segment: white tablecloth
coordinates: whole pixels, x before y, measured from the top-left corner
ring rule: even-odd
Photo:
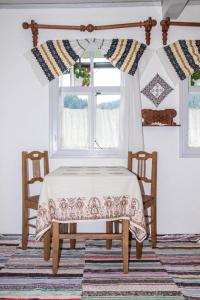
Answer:
[[[57,221],[61,223],[72,223],[80,221],[109,220],[113,220],[128,219],[131,231],[139,242],[143,241],[146,236],[146,228],[141,193],[137,177],[132,173],[123,167],[61,167],[45,176],[40,196],[38,210],[36,225],[36,240],[40,239],[43,234],[51,227],[53,221]]]

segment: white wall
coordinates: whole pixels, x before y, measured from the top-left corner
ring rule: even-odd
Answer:
[[[161,9],[157,6],[144,8],[134,7],[129,8],[63,9],[31,9],[20,9],[0,10],[0,99],[0,134],[1,138],[0,161],[0,233],[17,233],[21,231],[21,150],[49,149],[49,94],[48,87],[41,86],[23,55],[32,45],[32,38],[29,30],[23,30],[21,25],[23,21],[29,21],[33,19],[39,23],[60,24],[105,24],[131,22],[143,20],[151,16],[159,21],[161,17]],[[144,133],[146,150],[155,150],[159,152],[158,171],[158,233],[200,233],[200,159],[179,158],[179,127],[157,128],[149,127],[144,129]],[[85,33],[69,31],[40,31],[39,42],[49,39],[63,38],[74,39],[72,38],[99,37],[103,36],[108,38],[119,37],[129,37],[144,42],[144,29],[109,30],[104,32]],[[100,164],[126,165],[126,160],[91,160],[51,160],[51,169],[64,163],[70,165],[88,164],[102,165]],[[199,38],[199,29],[191,28],[171,28],[169,34],[170,41],[182,38]],[[170,83],[169,79],[158,61],[154,60],[149,66],[142,79],[141,88],[152,79],[156,71]],[[177,88],[160,105],[160,109],[172,107],[179,111],[179,94]],[[186,9],[180,19],[200,21],[199,11],[200,7],[194,6]],[[161,47],[161,32],[159,24],[152,32],[152,40],[151,47],[155,49]],[[152,103],[143,96],[142,99],[143,107],[153,107]],[[101,227],[98,223],[97,230]]]

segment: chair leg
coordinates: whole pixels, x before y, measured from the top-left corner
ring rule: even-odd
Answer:
[[[47,261],[50,259],[51,243],[51,229],[50,229],[45,233],[44,238],[44,260]]]
[[[59,223],[55,222],[53,222],[53,235],[52,239],[53,249],[53,274],[56,274],[58,270],[59,258],[59,247],[60,249],[59,244]]]
[[[122,236],[123,234],[122,241],[123,246],[122,244],[123,261],[123,269],[124,273],[128,273],[129,254],[129,221],[127,220],[122,220]]]
[[[136,257],[137,259],[141,259],[142,257],[142,245],[143,247],[142,243],[139,243],[136,239]]]
[[[119,221],[114,221],[115,233],[118,234],[119,232]]]
[[[27,249],[28,241],[29,231],[28,220],[29,216],[29,212],[28,208],[24,205],[23,207],[22,218],[22,249],[25,250]]]
[[[113,221],[107,221],[106,224],[106,233],[108,233],[112,234],[113,232]],[[111,249],[112,247],[112,239],[108,240],[106,240],[106,247],[107,249]]]
[[[63,234],[68,233],[68,223],[60,223],[59,229],[61,234],[62,233]]]
[[[77,224],[75,223],[71,223],[70,226],[70,233],[75,234],[77,231]],[[70,239],[70,249],[75,249],[76,243],[76,239]]]
[[[67,234],[68,232],[68,226],[69,228],[68,223],[60,223],[59,226],[59,232],[62,234]],[[63,243],[64,241],[62,238],[60,241],[60,245],[59,243],[60,247],[60,251],[61,251],[63,247]]]
[[[151,224],[151,234],[152,248],[155,248],[156,247],[157,237],[157,223],[156,208],[156,204],[154,203],[151,207],[151,218],[153,222]]]

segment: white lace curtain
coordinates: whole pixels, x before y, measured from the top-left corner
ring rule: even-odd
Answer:
[[[119,144],[121,148],[120,151],[123,155],[126,155],[128,151],[136,151],[143,150],[143,137],[141,115],[141,105],[139,81],[139,75],[137,70],[134,77],[124,73],[121,74],[121,92],[120,109],[99,109],[97,114],[96,133],[98,137],[98,144],[102,147],[112,147]],[[87,134],[88,120],[87,109],[74,109],[66,108],[63,110],[62,123],[62,139],[64,148],[70,148],[74,145],[80,145],[83,147],[87,147],[87,140],[88,142]],[[118,130],[120,128],[120,133],[118,138]],[[81,125],[77,128],[77,124]],[[120,125],[118,122],[120,119]]]

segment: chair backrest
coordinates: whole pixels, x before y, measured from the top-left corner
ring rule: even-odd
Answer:
[[[23,151],[22,154],[22,183],[23,195],[26,199],[29,195],[29,185],[34,183],[37,182],[42,182],[45,175],[49,173],[48,151],[41,152],[39,151],[35,151],[29,152]]]
[[[157,152],[147,153],[149,152],[140,151],[135,153],[129,152],[128,153],[128,170],[136,174],[138,178],[138,180],[142,182],[142,183],[146,183],[150,184],[150,194],[154,197],[156,198],[157,182]]]

